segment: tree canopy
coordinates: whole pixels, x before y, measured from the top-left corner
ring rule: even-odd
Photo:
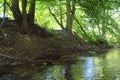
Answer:
[[[90,42],[99,41],[97,40],[103,41],[107,43],[115,43],[118,45],[120,44],[120,40],[119,42],[120,36],[120,4],[119,6],[120,2],[119,0],[108,0],[110,1],[104,0],[61,0],[1,0],[0,3],[0,10],[1,18],[4,17],[7,17],[12,20],[15,20],[15,22],[21,25],[20,28],[20,30],[24,32],[28,32],[30,27],[30,25],[38,24],[49,30],[53,29],[54,30],[58,29],[62,30],[61,29],[71,33],[74,32],[76,33],[87,42],[92,43]],[[3,21],[4,23],[4,18],[0,21]]]

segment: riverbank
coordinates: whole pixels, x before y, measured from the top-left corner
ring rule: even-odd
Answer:
[[[2,27],[0,35],[0,64],[1,66],[8,65],[12,65],[18,63],[40,63],[47,62],[51,64],[51,63],[58,62],[67,62],[71,60],[71,62],[77,59],[77,55],[84,55],[90,51],[98,52],[102,51],[101,52],[107,49],[105,45],[103,44],[98,43],[97,45],[91,46],[89,45],[76,34],[70,34],[67,32],[63,30],[55,31],[52,33],[49,32],[37,25],[35,25],[30,28],[33,28],[29,30],[29,33],[23,33],[19,30],[19,26],[16,27],[12,25],[4,25],[6,26]]]
[[[6,67],[6,71],[3,73],[5,74],[1,74],[0,79],[1,80],[33,80],[38,80],[57,79],[63,80],[64,79],[72,79],[76,80],[81,79],[98,79],[98,78],[102,80],[103,79],[110,80],[119,78],[119,70],[120,72],[119,66],[120,66],[119,62],[120,58],[119,59],[120,54],[119,53],[120,49],[118,47],[117,49],[113,49],[109,50],[105,53],[101,53],[101,55],[91,56],[77,56],[80,58],[74,63],[69,64],[65,63],[64,64],[60,63],[57,63],[49,65],[45,63],[41,64],[43,65],[25,64],[10,66],[8,66],[0,67],[0,70],[5,70],[5,69]],[[102,75],[104,74],[105,76]],[[113,65],[114,64],[116,65]],[[89,71],[90,70],[92,71]],[[87,75],[88,74],[90,75]]]

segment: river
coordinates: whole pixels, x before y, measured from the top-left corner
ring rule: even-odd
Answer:
[[[8,70],[9,72],[5,75],[0,76],[0,80],[120,80],[120,49],[116,48],[118,49],[113,49],[109,50],[105,53],[99,54],[100,55],[90,56],[80,56],[78,61],[73,64],[56,64],[49,66],[43,67],[47,64],[44,64],[44,66],[38,67],[26,65],[27,66],[21,66],[11,67],[14,69],[9,68]],[[12,70],[9,70],[10,69]]]

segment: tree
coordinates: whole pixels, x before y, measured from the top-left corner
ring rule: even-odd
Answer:
[[[21,23],[22,21],[22,12],[20,11],[19,4],[19,0],[12,0],[12,6],[11,4],[10,8],[13,14],[13,16],[15,19],[17,23]]]
[[[22,0],[22,11],[21,11],[19,6],[20,2],[20,0],[12,0],[12,5],[10,7],[11,10],[15,19],[15,21],[19,24],[23,24],[21,25],[21,29],[24,33],[24,31],[27,32],[26,30],[29,29],[28,25],[34,25],[35,11],[35,6],[36,0],[30,0],[30,5],[29,10],[27,13],[27,8],[28,0]]]
[[[61,1],[62,2],[61,0],[58,2],[60,2],[59,6],[60,5],[59,11],[60,9],[60,21],[58,20],[56,15],[53,13],[52,12],[49,7],[49,11],[52,15],[56,21],[61,27],[62,29],[70,33],[72,33],[72,28],[73,20],[75,13],[75,1],[73,0],[66,0],[65,4],[66,2],[66,5],[61,5]],[[62,8],[61,6],[66,6],[66,17],[65,15],[66,19],[66,24],[64,27],[63,23],[63,19],[62,21],[63,17],[63,13]]]
[[[84,11],[86,15],[83,17],[87,18],[88,23],[89,22],[86,26],[88,25],[88,24],[92,26],[93,30],[88,31],[90,32],[89,34],[95,35],[92,37],[97,38],[99,37],[96,37],[96,35],[102,38],[103,39],[104,39],[108,36],[110,35],[110,34],[113,35],[114,34],[115,35],[117,34],[115,33],[118,33],[117,29],[118,31],[119,29],[117,23],[115,22],[113,17],[111,17],[115,14],[113,14],[114,10],[118,10],[120,6],[119,4],[120,2],[118,1],[110,0],[112,1],[99,0],[101,1],[95,0],[97,1],[89,0],[88,1],[82,0],[77,0],[77,2],[81,8],[81,10],[83,10]],[[89,25],[87,28],[90,28]],[[87,33],[87,29],[86,30]],[[117,25],[114,25],[115,24]]]
[[[66,0],[66,10],[67,8],[66,15],[66,31],[70,32],[71,34],[72,32],[72,28],[73,20],[75,13],[75,1],[73,0],[74,1],[68,0]]]
[[[9,6],[13,14],[14,19],[17,24],[21,25],[19,28],[24,32],[29,32],[26,30],[29,30],[32,24],[33,25],[34,25],[35,17],[35,11],[37,11],[36,17],[37,15],[36,21],[42,26],[46,26],[50,28],[51,25],[53,29],[53,23],[55,18],[55,20],[58,25],[56,25],[56,23],[54,23],[54,27],[58,26],[59,25],[63,30],[67,32],[72,33],[72,29],[73,30],[79,34],[79,36],[84,37],[87,35],[95,39],[96,38],[98,38],[95,36],[98,36],[102,38],[105,38],[108,34],[109,33],[112,35],[115,36],[118,34],[120,29],[118,24],[117,26],[116,20],[115,22],[112,16],[116,13],[113,11],[118,10],[119,10],[119,1],[113,1],[115,0],[107,1],[103,0],[99,1],[87,0],[89,1],[81,0],[8,0],[6,1],[10,3]],[[48,8],[49,6],[49,11],[51,14],[48,13]],[[35,10],[35,6],[37,6],[36,9],[38,10]],[[54,18],[53,20],[52,17],[54,17]],[[3,1],[0,2],[3,3]],[[52,15],[52,16],[49,15],[53,14]],[[113,34],[110,33],[115,33]],[[5,1],[7,0],[3,0]],[[36,3],[37,1],[37,5]],[[83,14],[85,15],[82,15]]]

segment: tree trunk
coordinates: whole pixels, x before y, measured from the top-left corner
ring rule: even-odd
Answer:
[[[22,16],[21,12],[19,8],[19,0],[12,0],[12,3],[11,10],[15,19],[18,23],[21,23],[22,21]]]
[[[62,22],[63,18],[62,6],[61,4],[62,4],[61,0],[59,0],[60,6],[60,22],[63,26],[63,20]]]
[[[36,0],[31,0],[30,5],[30,6],[28,14],[28,21],[29,23],[27,24],[34,24],[35,12],[35,6]]]
[[[104,38],[106,34],[107,21],[106,19],[103,19],[102,28],[102,37]],[[103,9],[103,15],[107,17],[108,17],[108,12],[105,12],[105,9]]]
[[[25,33],[28,28],[27,24],[28,26],[27,19],[27,13],[26,8],[27,4],[27,0],[22,0],[22,11],[23,15],[22,26],[22,31],[24,32],[25,30]]]
[[[72,0],[66,0],[66,7],[67,11],[66,18],[67,19],[66,22],[66,31],[70,32],[71,33],[72,33],[72,29],[73,19],[75,12],[75,3],[76,2],[72,1],[72,5],[70,5],[71,1]]]
[[[66,0],[66,7],[67,11],[66,16],[66,31],[70,31],[71,32],[72,27],[70,21],[71,23],[71,7],[70,3],[71,1],[70,0]]]

